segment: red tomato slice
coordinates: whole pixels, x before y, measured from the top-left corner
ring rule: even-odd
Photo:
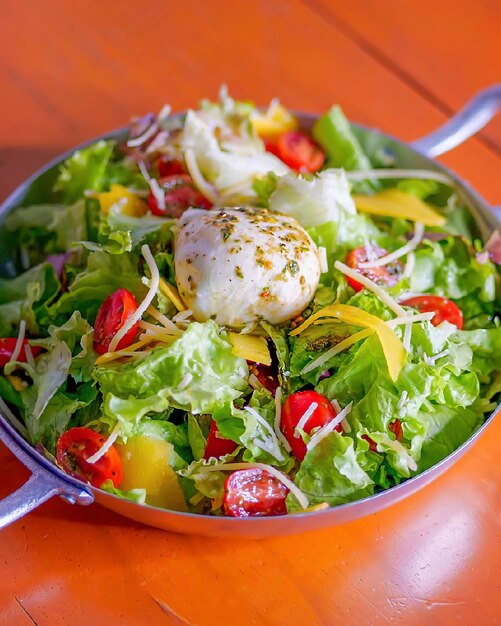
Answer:
[[[324,426],[335,418],[336,412],[329,401],[326,397],[311,390],[307,390],[294,393],[287,398],[282,408],[280,426],[282,432],[292,448],[292,452],[297,459],[302,461],[306,454],[306,445],[300,436],[295,437],[295,428],[312,403],[317,403],[317,407],[306,422],[303,428],[304,432],[309,435],[313,429]],[[337,424],[336,431],[342,432],[341,426]]]
[[[285,500],[289,489],[267,471],[259,468],[250,468],[233,472],[225,481],[223,507],[225,515],[235,517],[256,517],[285,515],[287,512]]]
[[[158,160],[158,172],[160,178],[164,178],[172,175],[185,174],[186,172],[183,163],[175,159],[172,159],[164,155]]]
[[[159,179],[159,184],[164,191],[166,207],[165,210],[160,209],[156,199],[151,192],[148,201],[150,209],[156,216],[179,218],[187,208],[192,207],[206,209],[210,209],[212,204],[196,187],[191,178],[188,174],[173,174]]]
[[[9,361],[14,351],[17,342],[17,338],[0,338],[0,367],[4,367]],[[30,343],[26,340],[23,340],[21,350],[17,358],[17,361],[22,362],[27,362],[26,350],[26,346]],[[38,346],[29,346],[34,357],[38,356],[41,352],[42,348]]]
[[[346,260],[346,264],[371,280],[381,286],[391,287],[397,284],[401,279],[403,271],[403,264],[398,260],[381,267],[367,268],[359,268],[360,264],[375,258],[381,258],[389,252],[377,246],[371,246],[371,254],[368,258],[367,246],[362,246],[351,251],[348,255]],[[360,291],[364,288],[362,284],[352,278],[346,277],[349,284],[356,292]]]
[[[277,156],[292,169],[299,172],[308,172],[312,173],[318,171],[322,166],[325,160],[325,154],[319,145],[307,135],[300,131],[289,131],[279,136],[276,144],[266,143],[266,149]]]
[[[463,315],[461,310],[455,303],[448,299],[440,296],[432,295],[425,295],[423,296],[418,296],[399,302],[403,305],[417,308],[420,313],[434,312],[435,314],[431,321],[435,327],[445,321],[455,325],[460,331],[463,327]]]
[[[64,432],[57,442],[56,451],[57,463],[66,473],[89,483],[95,487],[101,487],[104,482],[109,479],[113,482],[114,486],[118,488],[123,476],[122,463],[114,445],[94,464],[87,463],[87,459],[98,451],[105,443],[106,437],[88,428],[82,427],[77,427]]]
[[[94,348],[97,353],[103,354],[108,351],[111,340],[118,331],[126,322],[129,318],[137,309],[137,303],[133,294],[126,289],[121,289],[117,290],[105,299],[97,314],[94,327]],[[138,324],[136,323],[124,336],[117,345],[117,350],[125,348],[133,342],[137,332]]]
[[[215,420],[211,420],[209,435],[208,437],[204,454],[204,459],[208,460],[209,458],[214,457],[218,458],[224,455],[229,454],[237,448],[238,444],[232,440],[226,438],[222,436],[216,424]]]

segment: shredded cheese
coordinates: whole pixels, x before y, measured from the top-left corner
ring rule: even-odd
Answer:
[[[346,418],[345,416],[341,422],[341,425],[345,433],[349,433],[353,430],[352,429],[349,423]],[[337,399],[333,399],[332,401],[331,399],[331,404],[337,414],[341,412],[341,408]]]
[[[279,386],[275,393],[275,413],[274,426],[275,434],[286,450],[288,452],[290,452],[292,448],[282,432],[280,428],[281,416],[282,404],[281,404],[283,392],[281,387]]]
[[[385,322],[391,328],[397,327],[395,326],[412,324],[418,322],[431,321],[435,314],[434,312],[424,313],[412,315],[405,315]]]
[[[328,270],[328,265],[326,248],[322,246],[319,246],[318,251],[320,266],[321,274],[326,273]]]
[[[408,255],[406,264],[404,270],[403,274],[403,278],[411,278],[412,275],[414,271],[415,265],[415,261],[416,259],[415,254],[412,250]]]
[[[441,173],[433,171],[414,169],[383,169],[355,171],[346,171],[346,175],[349,180],[355,182],[371,179],[409,179],[434,180],[450,186],[454,186],[454,181],[449,177]]]
[[[254,439],[254,444],[258,447],[268,452],[279,461],[283,461],[284,457],[280,449],[278,439],[273,428],[268,423],[253,407],[245,406],[244,409],[258,421],[269,434],[269,441],[263,441]],[[261,444],[264,444],[264,448]]]
[[[367,268],[382,267],[414,251],[418,247],[422,240],[424,233],[424,225],[416,221],[414,234],[411,240],[406,244],[393,252],[386,255],[375,260],[371,260],[366,262],[360,263],[359,267],[363,269]]]
[[[177,388],[179,390],[181,390],[185,388],[191,383],[193,379],[193,375],[192,374],[188,372],[183,378],[180,382]]]
[[[170,114],[172,109],[170,105],[169,104],[165,104],[160,111],[157,116],[157,121],[160,123],[166,121]]]
[[[300,438],[300,431],[304,431],[304,428],[307,422],[317,408],[319,403],[313,401],[308,408],[301,417],[296,426],[294,430],[294,438]]]
[[[401,342],[395,333],[387,324],[377,317],[353,306],[341,304],[334,304],[321,309],[311,316],[302,324],[297,328],[291,331],[290,335],[293,336],[300,334],[320,317],[334,317],[339,319],[344,322],[370,329],[376,332],[379,338],[387,363],[390,376],[394,381],[397,379],[404,362],[405,353]]]
[[[366,329],[356,333],[353,335],[343,340],[328,350],[322,355],[318,357],[302,369],[300,373],[302,375],[307,373],[323,365],[334,356],[350,347],[354,344],[372,334],[374,330]]]
[[[350,402],[333,420],[329,422],[315,433],[311,438],[306,447],[308,451],[312,450],[316,446],[342,422],[351,411],[354,402]]]
[[[168,298],[169,298],[179,312],[182,312],[186,310],[186,306],[185,306],[177,289],[174,287],[163,278],[161,276],[159,283],[160,291]]]
[[[207,466],[203,469],[207,471],[232,471],[255,468],[264,470],[271,474],[287,487],[297,500],[301,507],[306,510],[309,504],[307,496],[284,474],[272,466],[262,463],[228,463],[224,464]]]
[[[127,147],[139,147],[147,141],[154,136],[159,129],[159,127],[156,121],[153,121],[151,125],[139,136],[133,139],[127,140]]]
[[[263,387],[259,380],[254,374],[250,374],[248,378],[248,381],[250,385],[253,389],[258,390],[262,389]]]
[[[340,261],[336,261],[334,265],[336,269],[355,280],[371,291],[398,316],[405,316],[405,310],[388,294],[380,287],[368,278],[357,271],[349,267]]]
[[[22,348],[25,336],[26,324],[25,320],[21,320],[19,326],[19,331],[16,343],[13,351],[7,363],[15,362],[19,356]]]
[[[403,409],[406,402],[407,402],[408,396],[408,391],[404,390],[401,395],[399,401],[397,405],[397,409],[400,413],[401,414],[402,409]]]
[[[435,365],[437,360],[446,356],[449,354],[449,349],[446,349],[434,355],[430,356],[429,356],[425,354],[423,355],[423,359],[426,363],[427,364],[433,366]]]
[[[25,346],[25,352],[27,360],[27,362],[30,367],[34,367],[35,365],[35,361],[32,350],[31,351],[31,347],[28,342]]]
[[[159,311],[154,306],[150,304],[147,309],[147,313],[151,315],[155,319],[162,324],[165,328],[170,330],[174,333],[182,334],[182,332],[175,324]]]
[[[97,463],[110,449],[117,439],[119,435],[121,426],[120,422],[117,423],[107,439],[101,448],[94,454],[86,459],[87,463],[93,464]]]
[[[189,320],[189,318],[193,315],[193,311],[189,309],[184,310],[180,311],[172,317],[172,321],[176,323],[183,323]]]
[[[403,342],[402,343],[405,350],[409,353],[411,352],[412,329],[412,324],[408,323],[405,327],[404,332]]]
[[[13,413],[5,402],[1,396],[0,398],[0,410],[9,421],[24,438],[29,439],[29,434],[26,428]]]
[[[141,320],[139,323],[139,327],[146,331],[145,335],[151,334],[172,335],[178,336],[182,334],[182,331],[178,329],[173,325],[175,329],[166,328],[166,327],[154,324],[147,322]]]
[[[138,166],[143,176],[147,182],[160,210],[164,211],[166,207],[165,198],[165,194],[159,184],[157,180],[151,177],[145,165],[142,161],[138,161]]]
[[[206,181],[201,172],[192,149],[187,149],[184,154],[185,163],[189,173],[199,191],[215,205],[219,203],[219,198],[214,188]]]
[[[417,466],[416,462],[410,455],[406,448],[397,440],[390,439],[389,435],[383,434],[378,435],[383,439],[383,443],[389,448],[401,455],[409,470],[413,471],[417,471]],[[378,442],[377,447],[378,452],[384,452],[384,451]]]
[[[125,323],[117,332],[112,339],[109,346],[109,352],[115,351],[120,341],[129,331],[142,317],[155,297],[158,289],[160,276],[158,268],[148,245],[144,244],[141,249],[142,254],[149,268],[151,275],[150,285],[149,290],[143,301],[132,315],[127,319]]]

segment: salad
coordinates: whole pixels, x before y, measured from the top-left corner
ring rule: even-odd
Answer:
[[[166,105],[159,114],[133,119],[124,142],[101,140],[74,153],[60,165],[51,189],[35,188],[25,204],[6,216],[2,229],[11,248],[9,274],[0,279],[0,410],[29,442],[70,475],[125,499],[173,510],[238,517],[282,515],[337,506],[389,488],[433,466],[469,438],[495,408],[501,388],[501,345],[499,273],[499,234],[482,243],[459,192],[446,175],[432,171],[398,169],[389,151],[367,154],[339,107],[335,106],[306,129],[276,100],[263,112],[249,102],[236,102],[223,89],[217,102],[201,101],[199,108],[174,116]]]

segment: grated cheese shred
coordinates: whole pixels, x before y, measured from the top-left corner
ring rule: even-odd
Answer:
[[[138,164],[141,173],[147,182],[160,210],[165,210],[166,206],[165,199],[165,194],[159,184],[157,180],[151,177],[145,165],[142,161],[139,161]]]
[[[363,269],[368,268],[381,267],[386,265],[414,251],[418,247],[422,240],[424,233],[424,225],[416,221],[414,234],[411,240],[405,245],[391,253],[377,259],[364,262],[359,264],[359,267]]]
[[[373,333],[373,329],[364,329],[343,340],[328,350],[322,355],[318,357],[302,369],[300,373],[302,375],[307,373],[323,365],[337,354],[345,350],[359,341],[367,337]]]
[[[286,450],[287,452],[291,452],[291,447],[289,443],[282,432],[280,428],[282,401],[283,392],[281,387],[279,386],[275,393],[275,415],[274,426],[275,434]]]
[[[119,436],[121,424],[118,422],[101,448],[94,454],[86,459],[87,463],[94,464],[100,460],[108,452]]]
[[[127,147],[138,147],[142,145],[147,141],[154,136],[159,129],[158,123],[155,120],[141,135],[133,139],[127,140]]]
[[[283,461],[284,457],[280,449],[277,437],[273,428],[268,423],[253,407],[245,406],[244,409],[256,419],[269,434],[269,445],[265,442],[261,442],[258,440],[254,440],[254,444],[258,447],[263,448],[259,443],[265,443],[266,447],[265,450],[267,451],[279,461]]]
[[[294,438],[300,438],[300,431],[304,429],[306,423],[313,414],[318,406],[318,402],[312,402],[308,408],[301,417],[296,426],[294,432]]]
[[[311,438],[306,447],[308,451],[312,450],[316,446],[342,422],[351,411],[354,402],[350,402],[331,422],[329,422],[315,433]]]
[[[405,316],[405,310],[388,294],[380,287],[359,272],[349,267],[340,261],[336,261],[334,265],[340,272],[350,277],[358,282],[371,291],[398,316]]]
[[[149,290],[143,301],[134,313],[129,317],[125,323],[117,332],[112,339],[109,346],[109,352],[115,351],[120,341],[141,318],[148,308],[155,297],[158,289],[160,276],[159,271],[149,247],[146,243],[141,249],[142,254],[149,268],[151,275]]]
[[[26,324],[25,320],[21,320],[19,326],[19,331],[16,343],[13,351],[7,363],[15,362],[19,356],[22,348],[25,336]]]

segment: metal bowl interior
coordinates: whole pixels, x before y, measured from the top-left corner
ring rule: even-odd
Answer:
[[[406,497],[428,484],[456,462],[487,428],[501,408],[501,404],[476,432],[455,451],[431,468],[397,486],[364,499],[322,511],[303,513],[280,517],[242,519],[204,516],[188,513],[181,513],[133,503],[88,486],[66,475],[42,456],[8,424],[6,418],[0,414],[0,430],[3,430],[14,451],[19,450],[43,471],[61,482],[62,486],[57,493],[65,497],[65,485],[93,497],[95,501],[124,516],[155,527],[182,533],[208,536],[263,537],[303,532],[344,523],[376,512]],[[397,167],[407,169],[427,169],[448,174],[455,182],[482,238],[486,239],[493,230],[501,226],[485,201],[466,183],[450,171],[406,144],[377,130],[354,124],[355,132],[368,155],[376,155],[381,149],[392,154]],[[75,150],[71,150],[53,161],[31,177],[10,195],[0,208],[0,276],[13,276],[18,272],[15,251],[2,225],[3,221],[10,211],[19,206],[26,206],[45,197],[49,199],[59,164]],[[81,145],[77,149],[103,138],[121,141],[126,135],[127,129],[120,129]],[[297,114],[305,131],[310,128],[316,116],[308,114]]]

